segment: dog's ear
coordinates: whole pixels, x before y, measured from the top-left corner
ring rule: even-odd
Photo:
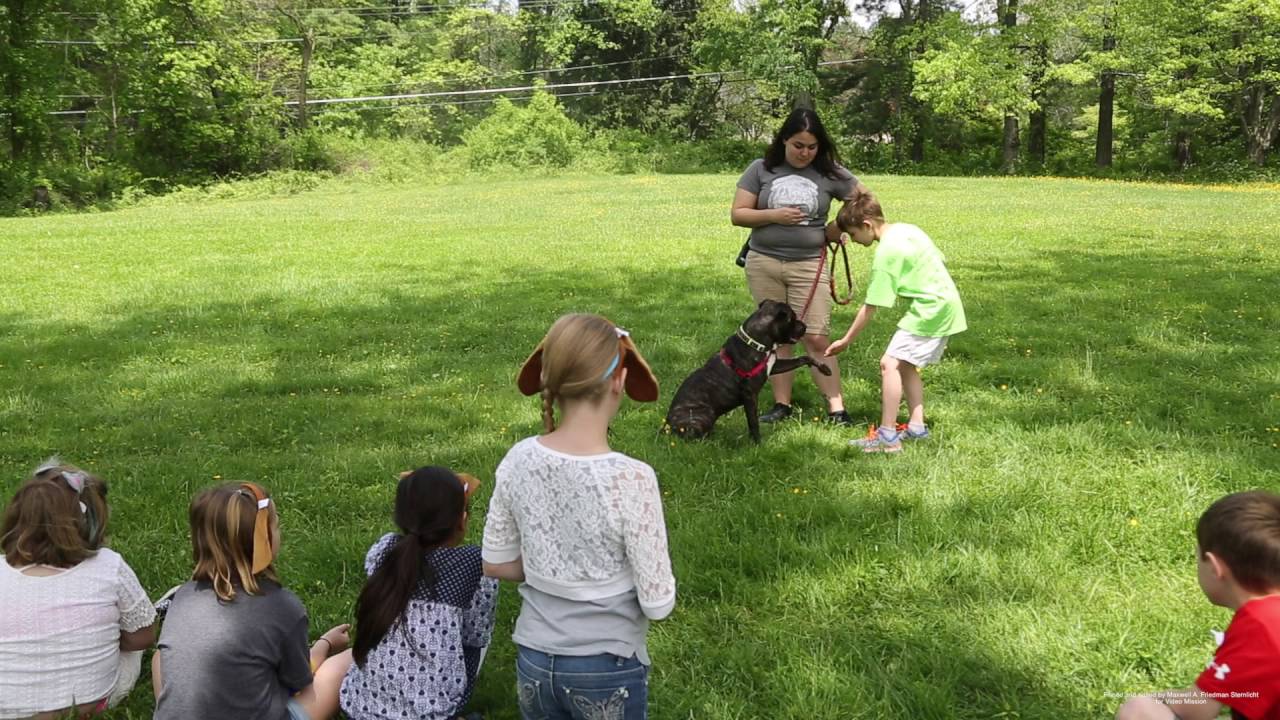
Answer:
[[[624,336],[620,339],[623,352],[623,364],[627,371],[625,389],[629,397],[640,402],[648,402],[657,401],[659,394],[658,381],[649,366],[632,342],[629,336]]]
[[[542,381],[541,377],[542,369],[543,341],[536,348],[522,366],[517,376],[517,386],[524,395],[529,396],[536,394],[542,390]]]

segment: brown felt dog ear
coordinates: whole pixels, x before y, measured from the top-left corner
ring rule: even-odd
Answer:
[[[542,361],[544,338],[525,362],[518,373],[517,380],[517,386],[522,393],[527,396],[536,394],[542,390]]]
[[[456,475],[462,483],[464,488],[464,497],[469,499],[479,487],[481,483],[479,479],[465,472],[458,472]]]
[[[261,572],[271,565],[273,561],[269,529],[269,513],[270,499],[261,487],[253,483],[242,483],[240,487],[250,496],[257,506],[255,517],[253,540],[253,556],[251,560],[251,572],[255,575]]]
[[[623,356],[623,365],[627,370],[625,389],[628,396],[639,402],[652,402],[658,399],[659,392],[657,380],[649,366],[632,342],[629,336],[625,335],[620,338]]]
[[[622,355],[621,363],[627,370],[625,389],[628,396],[639,402],[657,401],[659,393],[657,379],[647,363],[624,330],[618,329],[619,339],[619,351]],[[536,394],[542,390],[542,359],[545,337],[538,345],[522,366],[517,376],[517,386],[522,393],[527,396]]]

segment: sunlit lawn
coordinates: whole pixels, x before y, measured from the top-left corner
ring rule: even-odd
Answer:
[[[664,383],[660,404],[626,404],[613,429],[613,447],[652,463],[662,483],[679,591],[677,611],[650,634],[654,718],[1085,717],[1112,713],[1124,693],[1189,684],[1211,654],[1210,628],[1224,629],[1230,615],[1199,596],[1192,563],[1194,520],[1211,500],[1234,489],[1280,487],[1279,188],[1214,189],[1051,180],[869,178],[891,217],[923,226],[947,255],[972,327],[924,377],[935,439],[895,457],[864,457],[845,448],[852,433],[818,425],[823,405],[807,377],[796,384],[803,420],[765,429],[764,444],[752,447],[740,412],[725,416],[711,440],[686,445],[658,432],[666,402],[683,377],[709,356],[753,306],[733,257],[745,234],[727,223],[734,176],[474,178],[422,186],[332,186],[291,198],[152,206],[106,214],[0,220],[0,487],[6,499],[34,463],[55,452],[100,472],[111,484],[113,542],[156,596],[190,571],[185,512],[193,490],[220,480],[253,479],[273,489],[283,514],[282,575],[311,611],[313,634],[351,617],[366,547],[388,528],[396,471],[419,464],[443,464],[484,477],[483,509],[497,463],[511,443],[540,429],[539,405],[514,388],[515,369],[559,313],[597,311],[628,327]],[[520,599],[510,585],[473,707],[493,718],[515,718],[512,627]],[[877,360],[897,312],[882,315],[842,359],[847,404],[868,422],[878,410]],[[127,706],[130,717],[150,717],[149,687],[141,685]],[[856,280],[864,282],[871,251],[851,247]],[[853,318],[848,308],[836,311],[838,333]]]

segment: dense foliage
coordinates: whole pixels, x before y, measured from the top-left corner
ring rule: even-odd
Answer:
[[[589,163],[622,170],[717,169],[762,142],[790,105],[813,104],[828,118],[848,162],[860,171],[1157,175],[1187,172],[1226,180],[1268,173],[1280,134],[1280,1],[1216,0],[1196,5],[1165,0],[857,0],[535,0],[429,4],[414,0],[7,0],[0,10],[0,212],[62,204],[81,205],[116,196],[280,169],[338,169],[336,148],[397,138],[460,151],[462,165]]]

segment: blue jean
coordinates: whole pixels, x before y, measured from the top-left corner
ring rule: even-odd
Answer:
[[[635,657],[625,658],[610,654],[587,656],[550,655],[517,645],[517,692],[522,720],[645,720],[647,716],[647,686],[648,668]]]

